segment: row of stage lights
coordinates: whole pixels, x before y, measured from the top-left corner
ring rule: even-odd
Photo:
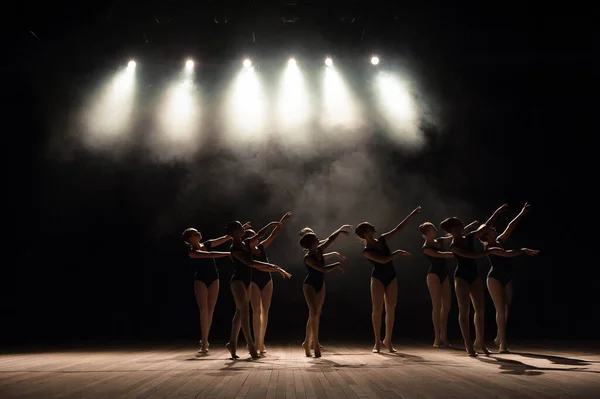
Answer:
[[[194,68],[194,60],[188,59],[185,65],[186,69],[190,70]],[[243,64],[243,68],[250,68],[252,65],[252,61],[249,59],[244,59]],[[376,56],[371,56],[371,65],[379,65],[379,58]],[[332,59],[328,57],[324,61],[326,66],[331,67],[333,63]],[[136,62],[132,60],[128,63],[128,68],[135,68]],[[288,60],[288,64],[292,65],[296,65],[296,61],[293,57]]]

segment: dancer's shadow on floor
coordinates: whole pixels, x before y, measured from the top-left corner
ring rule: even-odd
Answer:
[[[510,354],[537,359],[544,359],[549,361],[555,364],[566,365],[581,366],[595,364],[600,364],[600,361],[593,361],[570,358],[553,355],[548,355],[531,353],[523,352],[515,352],[511,351]]]
[[[536,376],[544,374],[545,371],[569,371],[600,374],[600,371],[587,370],[586,368],[560,368],[540,367],[529,365],[519,361],[490,355],[491,356],[479,356],[475,358],[478,360],[493,365],[499,366],[502,374],[507,374],[531,376]]]
[[[314,358],[310,360],[311,366],[306,370],[313,372],[318,372],[325,368],[359,368],[368,367],[367,364],[360,363],[356,364],[343,364],[333,361],[321,358]]]

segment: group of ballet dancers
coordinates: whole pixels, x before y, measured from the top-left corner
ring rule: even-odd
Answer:
[[[451,290],[446,263],[448,258],[455,258],[457,265],[454,276],[455,289],[459,310],[459,323],[468,356],[475,356],[479,353],[490,354],[484,343],[484,290],[477,266],[477,258],[488,257],[492,267],[487,277],[487,285],[496,310],[497,335],[494,341],[501,353],[506,353],[506,325],[513,292],[511,258],[520,255],[537,255],[539,251],[526,248],[507,250],[505,244],[517,224],[530,208],[528,202],[500,235],[495,228],[498,215],[509,209],[507,203],[499,207],[485,223],[473,222],[466,226],[457,217],[450,217],[441,222],[440,227],[448,234],[438,238],[436,226],[429,222],[422,223],[418,228],[425,241],[421,249],[430,262],[427,281],[433,307],[434,348],[450,347],[447,335],[447,323],[451,300]],[[229,284],[236,304],[230,339],[226,346],[233,359],[238,359],[237,346],[240,327],[243,332],[250,355],[255,359],[267,352],[264,343],[273,288],[272,271],[287,279],[291,274],[268,261],[266,249],[275,239],[287,218],[292,215],[289,211],[278,221],[269,223],[257,232],[251,229],[251,223],[229,222],[225,236],[202,242],[202,235],[194,227],[183,231],[183,240],[189,248],[188,256],[196,267],[194,290],[200,313],[201,337],[199,354],[206,354],[209,350],[208,338],[219,289],[219,279],[215,258],[229,257],[236,266]],[[371,280],[372,320],[375,337],[374,353],[380,352],[382,344],[389,352],[396,352],[391,342],[397,298],[397,279],[393,261],[397,256],[410,257],[411,253],[399,249],[392,252],[387,243],[410,222],[412,218],[422,210],[419,206],[391,231],[378,235],[374,226],[367,222],[359,223],[354,232],[364,243],[363,256],[373,264]],[[342,264],[346,257],[337,252],[324,252],[341,235],[348,236],[351,225],[343,225],[325,239],[320,239],[310,227],[300,230],[300,245],[305,252],[304,261],[307,271],[303,286],[304,294],[309,311],[305,340],[302,345],[307,356],[321,357],[321,346],[319,342],[319,324],[326,291],[325,274],[338,270],[344,272]],[[470,338],[470,303],[473,304],[476,336],[473,344]],[[213,248],[231,241],[230,252],[213,251]],[[386,312],[384,339],[380,339],[383,308]],[[484,251],[477,251],[474,246],[477,239],[484,245]],[[249,302],[253,311],[253,337],[251,332]],[[338,262],[326,264],[326,259],[336,257]],[[450,240],[449,251],[444,249],[444,244]]]

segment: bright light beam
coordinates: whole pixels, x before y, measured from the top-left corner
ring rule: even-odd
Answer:
[[[134,61],[130,61],[129,66],[119,71],[93,99],[89,108],[83,115],[83,122],[86,128],[85,130],[87,143],[93,147],[109,144],[119,140],[126,140],[124,134],[131,129],[133,116],[135,88],[135,66],[130,64]]]
[[[197,149],[200,139],[199,135],[201,126],[200,119],[201,115],[198,94],[193,79],[189,73],[183,73],[175,83],[168,87],[160,104],[158,120],[158,131],[155,137],[155,151],[160,158],[167,159],[184,157]]]
[[[398,79],[392,75],[382,72],[377,75],[376,83],[379,97],[380,108],[382,115],[388,123],[389,131],[393,134],[393,138],[402,144],[413,145],[417,145],[422,143],[422,137],[420,132],[415,123],[416,122],[415,107],[406,86]]]
[[[359,111],[346,85],[338,71],[333,68],[325,68],[323,84],[323,106],[322,123],[325,128],[337,128],[339,127],[348,129],[357,128],[360,123]]]
[[[246,67],[239,72],[230,90],[229,100],[225,108],[225,119],[229,125],[227,130],[229,138],[233,142],[241,138],[247,141],[257,142],[262,141],[268,137],[265,133],[265,123],[267,111],[267,104],[259,79],[254,68]]]
[[[281,125],[285,128],[296,127],[306,121],[309,109],[308,98],[302,74],[295,62],[295,60],[291,59],[283,75],[278,104],[278,114]]]

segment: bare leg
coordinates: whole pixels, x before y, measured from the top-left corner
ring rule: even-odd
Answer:
[[[505,303],[506,307],[505,312],[505,319],[507,325],[508,320],[510,307],[512,303],[514,293],[514,289],[512,279],[505,287]]]
[[[254,345],[251,334],[249,319],[249,308],[248,304],[249,300],[249,291],[242,281],[234,281],[230,283],[231,289],[236,305],[236,311],[232,323],[232,328],[230,340],[227,346],[233,358],[239,358],[236,354],[237,346],[237,341],[240,328],[241,328],[249,348],[250,353],[253,358],[257,358],[259,357]]]
[[[489,350],[486,348],[484,340],[484,328],[485,324],[484,315],[484,291],[483,284],[480,278],[477,278],[471,285],[471,291],[470,295],[474,310],[474,321],[476,334],[476,338],[474,348],[476,351],[485,353],[486,355],[490,354]]]
[[[446,278],[442,286],[442,304],[440,324],[441,324],[440,338],[443,345],[450,346],[447,335],[448,316],[451,307],[452,299],[452,292],[449,278]]]
[[[317,321],[318,309],[318,299],[317,294],[313,286],[308,284],[303,284],[303,288],[304,294],[307,304],[309,311],[309,319],[307,323],[306,330],[306,335],[305,340],[302,345],[304,346],[306,356],[309,357],[311,356],[310,348],[310,344],[311,340],[317,341],[318,337],[318,325]]]
[[[504,286],[495,278],[488,277],[487,281],[487,285],[496,310],[496,314],[497,334],[494,342],[499,346],[501,353],[505,351],[505,346],[506,338],[505,334],[506,326],[506,318],[505,314],[506,306]]]
[[[266,285],[261,292],[261,326],[260,341],[257,348],[261,353],[266,353],[266,350],[264,342],[267,328],[272,295],[273,291],[273,283],[271,279]]]
[[[314,351],[315,357],[321,357],[321,351],[322,347],[319,341],[318,332],[320,324],[321,316],[325,298],[326,290],[326,285],[327,284],[323,283],[323,287],[317,294],[317,303],[318,309],[317,307],[316,328],[313,324],[311,326],[313,330],[312,332],[313,340],[315,344],[314,347]]]
[[[199,351],[205,353],[205,346],[207,345],[208,337],[208,290],[204,282],[197,280],[194,283],[194,289],[195,297],[199,311],[201,332],[201,347]]]
[[[375,339],[375,344],[373,348],[373,353],[379,353],[381,345],[381,332],[382,316],[384,304],[385,288],[379,280],[375,278],[371,278],[371,285],[372,307],[372,321]]]
[[[465,348],[469,355],[470,356],[475,356],[477,355],[470,340],[470,325],[469,321],[470,317],[470,301],[469,297],[470,293],[470,287],[467,281],[459,277],[455,278],[455,288],[459,309],[459,323],[464,342]]]
[[[397,302],[397,296],[398,292],[397,279],[395,278],[388,285],[385,291],[384,298],[386,317],[385,322],[386,326],[386,331],[383,342],[382,340],[383,345],[387,347],[390,352],[396,352],[392,345],[392,335],[395,319],[395,310]]]
[[[432,318],[434,330],[434,340],[433,347],[439,348],[442,341],[441,336],[441,319],[442,297],[442,287],[439,278],[436,274],[432,273],[427,273],[427,286],[428,286],[432,303]]]
[[[250,282],[250,302],[252,309],[252,325],[254,341],[257,349],[257,351],[260,347],[260,340],[262,324],[261,323],[261,315],[262,311],[261,306],[261,292],[259,287],[254,282]]]

